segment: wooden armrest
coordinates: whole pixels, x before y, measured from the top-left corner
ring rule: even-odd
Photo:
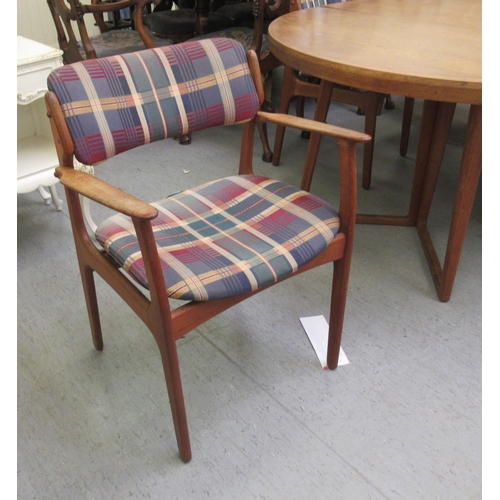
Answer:
[[[63,185],[94,201],[123,214],[132,217],[145,220],[150,220],[156,218],[158,214],[157,210],[149,204],[85,172],[68,167],[57,167],[55,174],[60,180]]]
[[[291,115],[276,113],[271,113],[259,111],[257,115],[257,123],[262,122],[266,122],[273,123],[311,132],[327,135],[337,139],[343,139],[352,142],[366,143],[372,140],[370,136],[366,134],[352,130],[312,120]]]

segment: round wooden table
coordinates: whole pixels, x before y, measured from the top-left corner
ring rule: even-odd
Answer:
[[[440,300],[447,302],[450,298],[482,166],[481,148],[482,136],[482,39],[481,0],[353,0],[349,2],[292,12],[273,21],[269,29],[269,40],[273,54],[286,65],[322,79],[317,109],[325,108],[330,99],[332,82],[382,93],[424,99],[424,104],[418,152],[408,214],[404,216],[358,215],[358,223],[413,225],[417,227]],[[456,103],[471,104],[467,130],[444,263],[440,263],[427,227],[427,220]],[[312,174],[316,157],[305,162],[303,185]],[[312,134],[309,149],[318,151],[320,137]],[[326,117],[314,116],[320,121]]]

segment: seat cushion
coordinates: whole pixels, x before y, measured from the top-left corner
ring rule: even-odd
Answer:
[[[152,223],[169,297],[178,299],[203,301],[240,295],[273,283],[293,272],[323,251],[337,234],[339,225],[338,214],[329,204],[313,195],[278,181],[259,176],[251,175],[224,178],[172,196],[154,205],[160,214]],[[96,237],[110,257],[142,286],[148,288],[144,264],[132,222],[128,217],[118,214],[104,221],[96,230]]]
[[[161,36],[184,34],[194,34],[196,17],[195,16],[195,11],[191,9],[178,9],[180,10],[156,12],[143,16],[143,22],[145,27],[154,34]],[[215,31],[226,27],[232,25],[232,20],[226,16],[220,15],[216,13],[209,13],[208,18],[208,26],[211,31]]]
[[[232,3],[222,6],[216,13],[224,15],[228,17],[232,20],[235,25],[247,25],[251,27],[253,26],[255,17],[253,13],[253,2],[240,2],[236,3]]]
[[[113,30],[94,36],[90,37],[91,43],[96,52],[98,58],[99,58],[140,51],[146,48],[138,32],[131,30]],[[173,41],[166,39],[162,39],[155,37],[151,37],[152,41],[158,46],[164,46],[171,45]],[[85,51],[80,41],[79,43],[79,51],[85,60]]]

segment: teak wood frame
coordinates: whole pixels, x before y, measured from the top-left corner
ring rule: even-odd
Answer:
[[[170,306],[151,223],[158,213],[154,207],[87,173],[73,169],[74,145],[57,98],[51,91],[46,94],[46,103],[60,164],[55,173],[65,188],[94,345],[97,350],[103,350],[103,342],[94,277],[94,272],[101,276],[130,307],[151,331],[159,347],[163,366],[180,456],[187,463],[192,455],[176,345],[177,340],[216,315],[263,290],[264,288],[236,297],[205,302],[190,302],[172,311]],[[368,142],[371,138],[364,134],[301,118],[275,113],[258,112],[254,119],[244,125],[239,167],[239,174],[252,174],[252,156],[256,124],[269,122],[334,137],[338,144],[340,167],[340,229],[336,237],[322,253],[289,277],[327,263],[334,262],[327,362],[331,370],[337,367],[342,333],[356,217],[356,142]],[[140,243],[150,289],[149,298],[122,273],[103,251],[97,248],[88,234],[80,200],[80,194],[131,217]],[[257,55],[252,50],[246,54],[261,104],[265,97]]]

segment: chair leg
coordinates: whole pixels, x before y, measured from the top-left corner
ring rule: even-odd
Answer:
[[[321,135],[318,133],[313,133],[310,138],[307,153],[301,184],[301,189],[309,192],[311,187],[312,179],[319,151],[321,140]],[[334,84],[323,79],[320,84],[318,97],[315,110],[314,121],[325,123],[331,101]]]
[[[267,124],[262,123],[257,125],[263,149],[262,160],[267,163],[272,162],[273,156],[273,152],[270,147],[268,137],[267,128]]]
[[[304,117],[305,102],[305,98],[302,96],[297,96],[295,99],[295,108],[296,116],[300,117]]]
[[[154,335],[157,339],[162,361],[174,426],[180,457],[186,463],[190,461],[192,456],[187,419],[181,380],[180,370],[175,340],[161,332],[158,336]]]
[[[305,97],[301,96],[297,96],[295,100],[296,116],[300,117],[304,117],[305,101]],[[310,139],[310,135],[311,135],[309,131],[302,131],[301,134],[301,138],[306,139],[306,140]]]
[[[187,145],[191,144],[191,133],[187,133],[189,134],[183,134],[174,137],[174,140],[178,141],[181,145]]]
[[[332,289],[329,329],[327,352],[327,365],[332,370],[337,368],[341,344],[348,287],[350,264],[350,257],[344,256],[345,257],[334,262],[334,273]]]
[[[94,347],[100,351],[103,349],[103,340],[99,314],[98,304],[94,278],[93,269],[84,264],[80,265],[81,276],[87,308],[93,341]]]
[[[414,98],[405,97],[404,104],[403,116],[401,136],[400,141],[400,156],[406,156],[408,148],[410,132],[413,112],[414,104]]]
[[[181,145],[187,145],[191,144],[191,135],[190,133],[188,134],[184,134],[180,136],[179,141]]]
[[[291,67],[285,66],[283,78],[283,83],[279,109],[279,113],[288,114],[289,108],[294,96],[295,80],[294,70]],[[273,152],[272,164],[275,166],[279,165],[282,148],[284,139],[285,127],[279,124],[276,128]]]
[[[396,109],[395,108],[395,104],[390,94],[388,94],[384,96],[385,98],[385,109],[390,110]]]
[[[374,145],[377,116],[377,110],[381,102],[384,98],[384,95],[372,92],[368,92],[365,97],[366,101],[364,106],[365,116],[365,127],[364,132],[372,137],[372,140],[364,144],[363,161],[363,166],[362,187],[365,189],[370,189],[373,158]]]

